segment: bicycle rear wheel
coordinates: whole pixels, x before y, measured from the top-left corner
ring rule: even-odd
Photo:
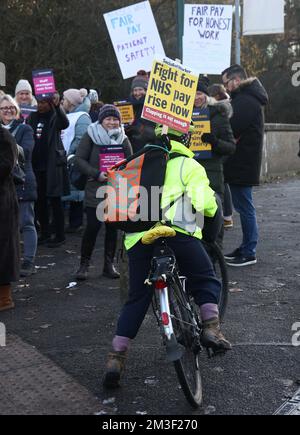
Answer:
[[[196,335],[195,326],[192,326],[191,314],[185,306],[184,301],[176,300],[175,295],[179,295],[180,291],[177,285],[174,283],[169,286],[170,290],[170,309],[172,317],[172,323],[176,340],[183,348],[183,354],[181,358],[173,363],[174,365],[180,385],[187,400],[193,408],[198,408],[202,402],[202,385],[199,360],[200,350],[196,341]]]
[[[220,280],[222,285],[219,304],[219,314],[220,320],[223,320],[225,315],[226,309],[228,302],[229,285],[228,272],[226,262],[223,254],[221,250],[216,243],[204,243],[204,246],[213,264],[214,270],[218,279]]]

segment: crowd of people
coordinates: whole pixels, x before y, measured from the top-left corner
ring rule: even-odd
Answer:
[[[133,106],[135,117],[134,122],[124,128],[120,112],[116,106],[102,103],[96,90],[82,89],[67,89],[61,96],[57,93],[49,98],[34,98],[30,83],[22,78],[17,84],[14,98],[0,91],[0,241],[2,248],[0,255],[0,311],[13,308],[11,285],[19,276],[28,277],[36,272],[35,259],[38,246],[45,245],[49,248],[60,248],[65,242],[67,233],[82,233],[81,258],[78,270],[74,271],[77,281],[87,280],[91,258],[102,223],[97,219],[96,210],[100,200],[96,198],[97,189],[107,181],[107,173],[99,165],[99,157],[102,147],[119,146],[123,159],[159,140],[156,126],[141,117],[150,76],[141,70],[133,80],[128,100]],[[219,196],[223,205],[224,224],[218,235],[218,243],[222,247],[225,227],[232,227],[232,205],[240,216],[243,235],[241,245],[225,257],[229,266],[237,267],[253,265],[257,262],[256,251],[258,240],[258,229],[255,208],[252,195],[253,187],[259,184],[262,155],[264,122],[263,108],[268,102],[267,92],[257,78],[249,78],[241,65],[234,65],[222,72],[222,83],[210,86],[208,77],[199,77],[194,107],[209,109],[212,132],[203,134],[202,141],[212,146],[212,158],[197,160],[189,149],[190,134],[184,135],[169,131],[169,138],[173,152],[179,157],[168,162],[165,182],[175,186],[177,182],[187,192],[196,185],[201,185],[205,192],[204,213],[212,218],[218,209],[215,195]],[[218,307],[220,284],[215,275],[211,263],[199,241],[202,235],[200,227],[194,234],[180,230],[172,243],[180,266],[190,282],[190,288],[199,307],[204,327],[202,340],[207,347],[212,346],[227,350],[232,347],[220,331]],[[128,300],[121,313],[108,362],[105,385],[114,388],[119,382],[130,341],[134,339],[143,320],[151,300],[151,295],[144,285],[152,250],[140,244],[142,234],[126,235],[125,244],[129,254],[130,284]],[[114,264],[118,235],[117,230],[105,224],[105,238],[103,275],[114,280],[121,277]],[[86,178],[81,190],[70,182],[69,162],[74,162],[78,172]],[[23,157],[25,180],[17,185],[16,168],[20,166]],[[20,261],[20,234],[23,239],[23,253]],[[197,211],[199,198],[190,198]],[[68,226],[64,220],[68,214]],[[32,109],[28,117],[28,107]]]

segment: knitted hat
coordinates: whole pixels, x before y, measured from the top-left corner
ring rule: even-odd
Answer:
[[[79,89],[81,90],[75,89],[69,89],[63,93],[64,98],[65,98],[74,106],[78,106],[83,103],[83,102],[86,96],[87,98],[88,93],[86,89]]]
[[[204,77],[199,77],[199,79],[197,87],[197,91],[200,92],[205,93],[203,94],[209,95],[208,88],[209,84],[209,80],[208,77],[202,76]]]
[[[15,93],[15,95],[22,91],[27,91],[31,93],[32,93],[32,88],[28,80],[20,79],[16,86]]]
[[[108,117],[114,117],[118,119],[121,123],[121,116],[120,112],[117,107],[113,106],[115,105],[106,104],[100,109],[98,117],[99,123],[102,124],[103,120]]]
[[[142,88],[146,90],[147,90],[149,78],[148,75],[145,70],[140,70],[139,72],[138,70],[137,76],[133,79],[131,87],[132,92],[134,88]]]

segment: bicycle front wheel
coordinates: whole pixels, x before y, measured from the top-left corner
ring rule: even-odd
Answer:
[[[197,335],[195,330],[196,328],[192,323],[192,315],[186,307],[186,301],[176,300],[175,295],[178,295],[180,291],[177,285],[174,283],[168,287],[170,287],[170,308],[174,333],[177,341],[183,348],[183,354],[181,358],[173,363],[174,364],[178,379],[186,398],[192,407],[197,408],[202,404],[202,385],[199,360],[200,353],[198,344],[196,340]]]

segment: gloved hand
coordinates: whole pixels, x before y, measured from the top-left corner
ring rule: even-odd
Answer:
[[[212,133],[203,133],[201,138],[202,142],[210,144],[214,147],[215,146],[218,144],[218,138]]]
[[[101,172],[98,177],[98,181],[102,182],[106,182],[107,180],[107,173],[105,172]]]

